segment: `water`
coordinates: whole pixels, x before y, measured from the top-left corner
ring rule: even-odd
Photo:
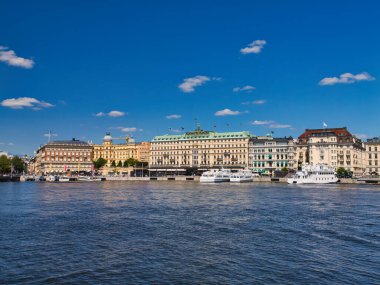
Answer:
[[[380,284],[380,186],[352,185],[307,186],[278,184],[204,185],[194,182],[111,182],[60,184],[38,183],[0,183],[0,284],[279,284]]]

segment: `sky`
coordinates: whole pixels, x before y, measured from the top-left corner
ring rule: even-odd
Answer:
[[[297,137],[307,128],[338,127],[346,126],[352,133],[363,139],[380,135],[380,1],[271,1],[222,1],[129,1],[121,0],[12,1],[2,0],[0,14],[0,149],[15,154],[29,154],[48,141],[47,133],[51,130],[53,140],[78,139],[100,143],[106,132],[119,139],[129,134],[138,141],[151,140],[155,135],[174,134],[193,130],[197,121],[205,130],[228,131],[248,131],[256,135],[266,135],[272,131],[276,137],[290,136]]]

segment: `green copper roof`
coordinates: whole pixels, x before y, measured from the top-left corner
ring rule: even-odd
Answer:
[[[196,140],[200,140],[221,139],[235,139],[242,138],[240,139],[248,138],[252,137],[249,132],[245,131],[237,132],[221,132],[221,133],[209,131],[204,131],[198,128],[194,131],[185,133],[186,134],[178,135],[167,135],[157,136],[151,141],[153,142],[168,141],[173,141]]]

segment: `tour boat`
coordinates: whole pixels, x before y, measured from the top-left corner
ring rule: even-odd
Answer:
[[[79,176],[78,179],[78,181],[91,182],[99,181],[103,181],[104,179],[102,177],[86,176]]]
[[[54,182],[58,181],[58,177],[53,175],[51,175],[47,177],[46,181],[49,182]]]
[[[205,183],[212,182],[229,182],[230,180],[230,170],[223,169],[219,170],[215,169],[214,169],[204,172],[200,178],[200,182]]]
[[[296,172],[293,177],[287,179],[288,184],[320,184],[337,183],[339,180],[336,175],[333,167],[322,164],[312,165],[307,164],[302,166],[302,170]]]
[[[245,170],[241,170],[235,173],[232,173],[230,177],[230,182],[252,182],[253,180],[253,175],[251,171],[246,169]]]

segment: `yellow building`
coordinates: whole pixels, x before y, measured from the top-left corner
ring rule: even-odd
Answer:
[[[116,165],[121,161],[122,164],[125,161],[130,158],[137,159],[136,145],[133,139],[132,139],[127,136],[125,139],[125,143],[118,144],[114,144],[113,141],[114,140],[111,136],[110,133],[106,133],[105,137],[103,139],[103,144],[93,146],[94,152],[94,161],[101,157],[107,160],[106,167],[110,167],[113,161],[114,161]]]
[[[168,135],[156,136],[151,142],[149,166],[151,171],[159,171],[190,172],[203,171],[209,168],[216,167],[222,167],[236,169],[240,169],[248,166],[248,143],[251,136],[248,132],[230,132],[220,133],[201,130],[199,124],[195,131],[190,132],[180,135]]]
[[[110,133],[106,133],[102,144],[93,146],[94,152],[94,161],[101,157],[107,160],[106,167],[111,167],[113,160],[117,166],[121,162],[124,166],[124,162],[130,158],[140,161],[145,162],[149,162],[149,153],[150,143],[148,142],[135,143],[133,139],[127,136],[124,143],[116,144],[113,143],[114,139],[111,137]]]

